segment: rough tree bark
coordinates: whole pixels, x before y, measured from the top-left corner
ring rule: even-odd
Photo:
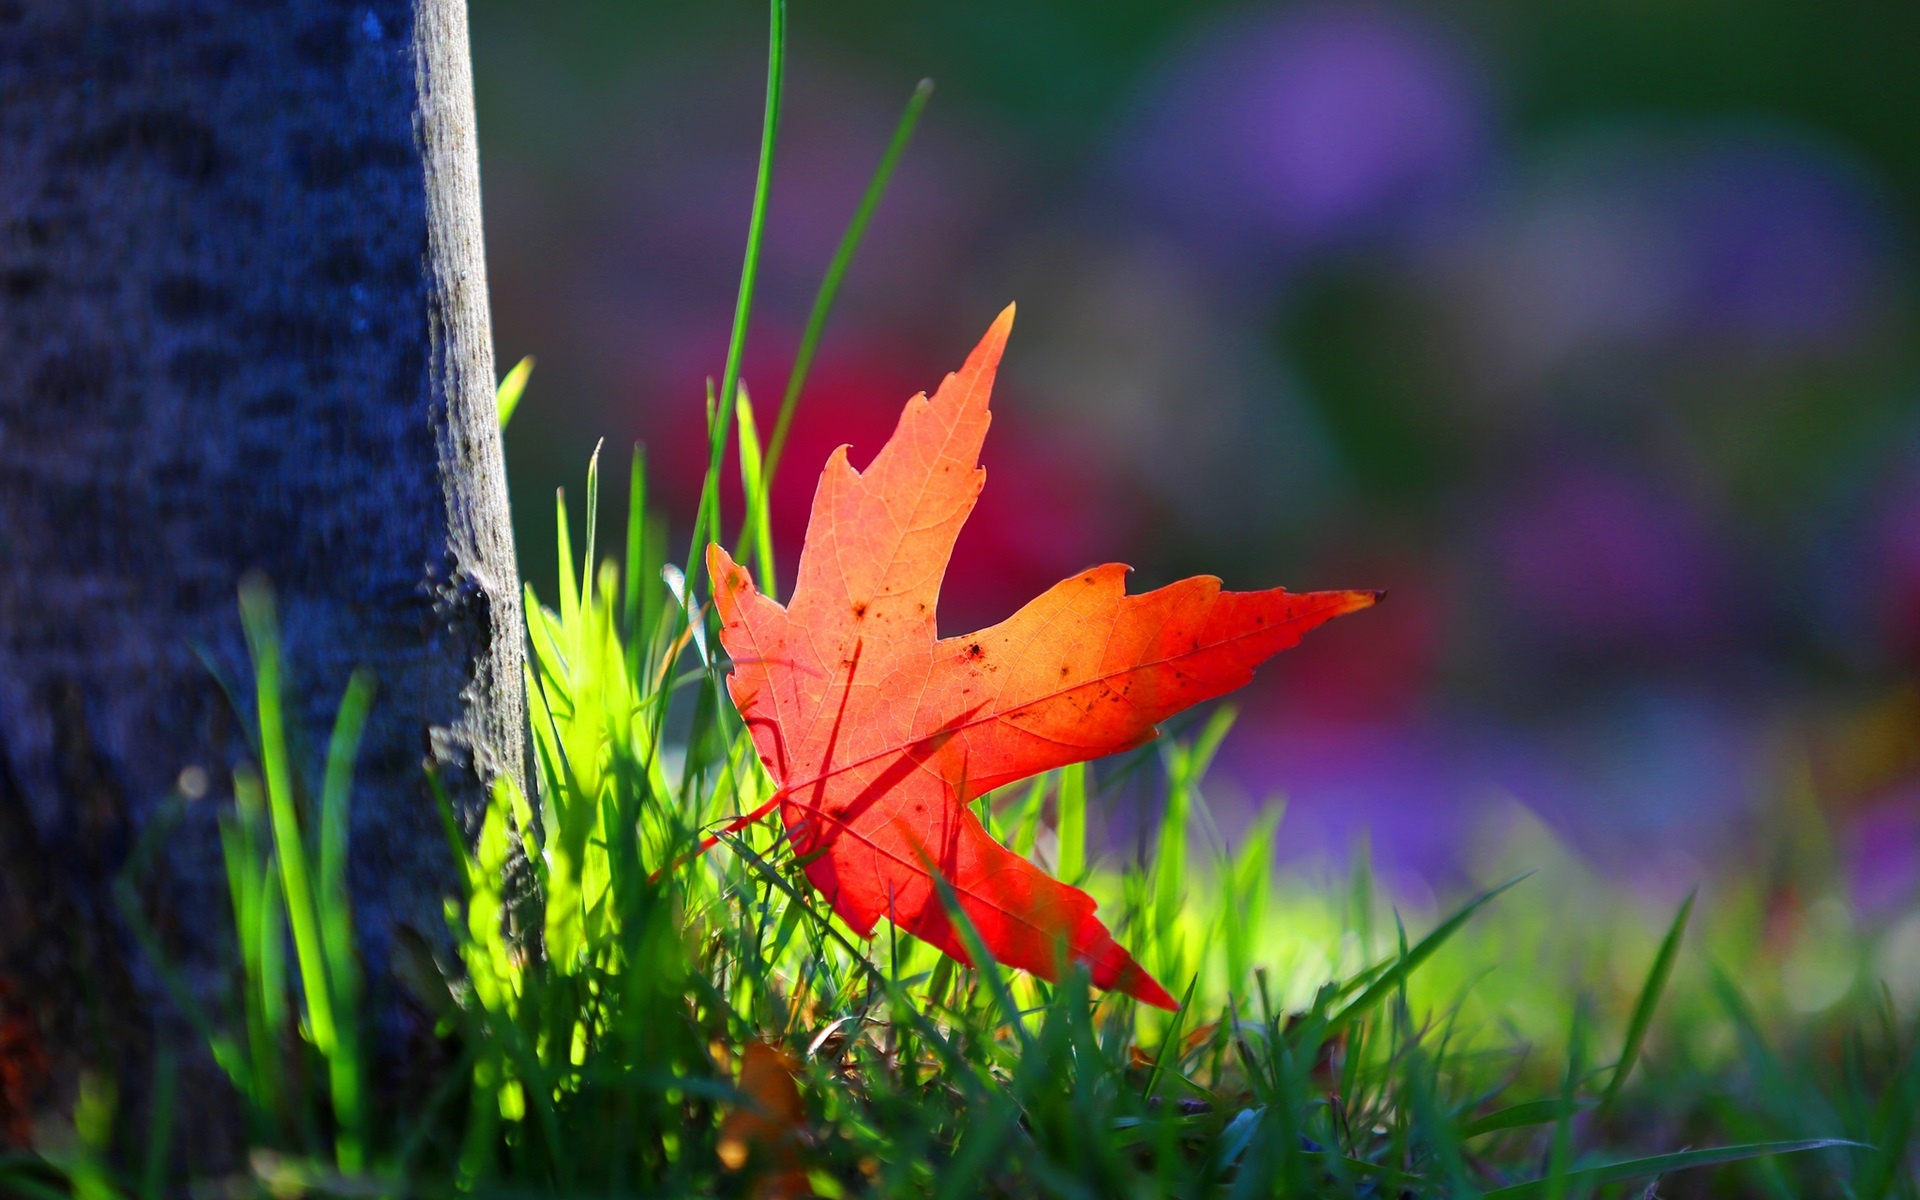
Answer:
[[[433,935],[451,866],[421,765],[429,759],[468,801],[493,774],[522,775],[521,618],[496,421],[464,0],[0,0],[0,1146],[70,1109],[78,1071],[122,1066],[178,1031],[109,894],[136,836],[173,795],[187,796],[186,816],[139,890],[175,964],[204,992],[219,988],[232,934],[214,823],[245,738],[208,661],[235,683],[249,679],[234,598],[243,573],[264,570],[278,594],[294,707],[316,753],[351,668],[371,666],[381,688],[357,772],[352,877],[372,988],[381,990],[392,934],[404,924]]]

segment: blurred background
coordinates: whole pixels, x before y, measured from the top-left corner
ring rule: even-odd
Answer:
[[[1239,588],[1387,587],[1387,604],[1324,629],[1261,673],[1214,773],[1207,797],[1226,836],[1284,796],[1283,855],[1298,864],[1339,863],[1368,843],[1383,880],[1408,893],[1473,876],[1522,824],[1664,904],[1704,877],[1758,878],[1782,927],[1873,929],[1899,987],[1920,984],[1920,333],[1914,324],[1920,204],[1920,9],[1906,0],[1510,0],[1225,4],[1194,0],[797,0],[770,234],[745,377],[769,422],[816,283],[916,80],[939,88],[848,280],[796,422],[774,504],[786,579],[820,463],[842,441],[865,463],[912,392],[936,385],[1009,299],[1021,304],[986,453],[990,482],[948,577],[943,632],[995,621],[1059,577],[1099,560],[1132,563],[1138,589],[1204,570]],[[703,380],[721,372],[747,219],[765,77],[765,6],[748,0],[471,0],[492,289],[502,367],[531,352],[540,363],[507,441],[524,570],[552,596],[552,489],[577,486],[600,436],[622,480],[627,444],[643,439],[681,545],[700,473]]]

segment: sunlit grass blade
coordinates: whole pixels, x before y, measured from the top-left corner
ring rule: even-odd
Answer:
[[[709,652],[703,613],[695,604],[684,574],[675,566],[668,564],[662,568],[661,576],[668,590],[685,617],[692,636],[692,641],[703,667],[712,668],[713,660]]]
[[[1050,775],[1041,775],[1033,780],[1019,807],[1018,820],[1014,823],[1009,844],[1013,851],[1023,857],[1032,858],[1036,849],[1044,804],[1052,781]]]
[[[1612,1105],[1630,1074],[1642,1048],[1655,1011],[1669,980],[1683,935],[1697,896],[1696,889],[1689,892],[1661,943],[1636,1001],[1620,1055],[1601,1101],[1603,1110]]]
[[[1167,1057],[1170,1053],[1179,1058],[1180,1037],[1198,982],[1198,974],[1190,978],[1189,983],[1183,994],[1178,1008],[1172,1015],[1141,1092],[1142,1099],[1151,1099],[1166,1066]]]
[[[1522,875],[1478,895],[1406,952],[1395,959],[1351,1002],[1328,1019],[1326,1034],[1330,1036],[1358,1017],[1370,1011],[1383,999],[1397,991],[1404,980],[1468,922],[1472,916],[1495,898],[1528,877]]]
[[[377,688],[372,673],[363,669],[352,674],[338,710],[328,752],[322,788],[319,848],[319,874],[328,916],[348,912],[347,871],[349,840],[349,798],[355,761]],[[349,940],[330,944],[331,952],[346,953],[352,949]],[[332,932],[351,932],[343,924]]]
[[[787,16],[785,0],[769,0],[769,51],[761,143],[746,244],[731,333],[718,395],[728,399],[736,394],[756,288],[771,186],[783,91]],[[734,409],[731,403],[721,403],[713,408],[709,428],[709,459],[687,558],[687,574],[696,581],[704,569],[704,545],[709,535],[719,536],[719,480]]]
[[[864,951],[849,940],[831,920],[813,910],[810,901],[742,838],[736,834],[720,834],[723,841],[765,881],[785,894],[789,902],[805,906],[813,918],[814,924],[850,955],[852,965],[876,984],[888,990],[890,997],[911,1016],[917,1033],[938,1049],[949,1066],[959,1066],[961,1060],[951,1041],[900,993],[892,989],[892,982],[871,963]],[[942,964],[951,963],[951,959],[942,957]]]
[[[777,591],[768,505],[769,493],[764,486],[762,450],[753,408],[746,388],[743,384],[737,392],[736,419],[739,426],[739,458],[743,490],[748,502],[741,538],[741,548],[750,548],[760,578],[759,589],[769,597],[777,597]],[[740,549],[735,550],[735,558],[745,558]]]
[[[560,626],[566,630],[577,629],[579,619],[580,587],[574,563],[571,532],[564,488],[556,489],[556,534],[558,573],[558,595]],[[569,654],[576,648],[564,643]]]
[[[1229,985],[1235,992],[1241,991],[1253,968],[1257,932],[1266,928],[1274,867],[1274,838],[1284,814],[1284,806],[1272,801],[1241,837],[1239,850],[1230,857],[1223,856],[1219,873],[1225,888],[1223,901],[1232,907],[1233,919],[1226,921],[1221,933]]]
[[[1056,852],[1055,875],[1064,882],[1076,885],[1086,873],[1087,809],[1087,766],[1077,763],[1059,769],[1056,797]]]
[[[576,620],[591,606],[596,569],[600,454],[604,444],[603,439],[597,443],[589,460],[586,487],[586,520],[584,532],[584,547],[579,584],[580,594]],[[581,650],[577,644],[574,648],[577,656]]]
[[[280,648],[272,595],[264,581],[255,576],[242,585],[241,615],[255,664],[257,716],[269,822],[300,974],[309,1030],[316,1048],[326,1057],[338,1050],[337,1029],[306,839],[297,814],[292,767],[289,758],[283,708]],[[338,1145],[344,1168],[352,1157],[352,1169],[358,1169],[358,1146],[345,1134]]]
[[[508,425],[520,402],[535,362],[534,357],[530,355],[521,359],[500,382],[496,392],[496,408],[499,427],[504,430]]]
[[[352,674],[338,711],[329,746],[323,782],[319,823],[318,915],[328,981],[339,1028],[335,1048],[328,1058],[332,1100],[338,1125],[350,1137],[353,1150],[341,1158],[342,1170],[358,1170],[372,1131],[364,1091],[363,1066],[356,1022],[361,1004],[360,964],[353,931],[352,904],[347,875],[350,818],[349,799],[353,768],[373,700],[375,685],[371,673],[361,669]]]
[[[643,589],[648,585],[645,569],[645,553],[647,485],[646,457],[643,444],[635,443],[631,453],[622,602],[622,630],[624,634],[629,677],[638,683],[640,673],[639,654],[644,641],[641,622]]]

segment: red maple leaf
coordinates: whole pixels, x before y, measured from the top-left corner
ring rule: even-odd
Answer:
[[[1059,583],[996,626],[962,637],[938,638],[934,610],[953,545],[986,479],[977,459],[989,424],[988,397],[1015,311],[1008,306],[958,373],[908,402],[894,433],[863,473],[851,468],[844,445],[831,455],[818,483],[791,601],[784,607],[764,594],[719,545],[707,550],[724,644],[734,664],[728,687],[769,773],[787,832],[810,880],[849,927],[870,937],[880,916],[964,962],[969,958],[937,890],[933,871],[944,877],[989,952],[1001,962],[1056,980],[1064,954],[1089,965],[1093,982],[1171,1010],[1175,1001],[1109,934],[1088,894],[1058,881],[993,840],[966,806],[971,799],[1040,772],[1134,747],[1154,737],[1159,720],[1247,683],[1254,667],[1323,621],[1374,604],[1378,592],[1225,592],[1216,577],[1193,577],[1142,595],[1126,596],[1123,565],[1101,565]]]

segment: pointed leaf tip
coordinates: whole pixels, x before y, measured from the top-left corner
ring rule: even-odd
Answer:
[[[1152,1006],[1171,1012],[1179,1011],[1180,1004],[1154,977],[1136,965],[1116,983],[1116,989]]]
[[[970,354],[958,374],[964,377],[984,375],[991,387],[992,372],[996,372],[1016,316],[1016,303],[1009,303],[996,317]]]

